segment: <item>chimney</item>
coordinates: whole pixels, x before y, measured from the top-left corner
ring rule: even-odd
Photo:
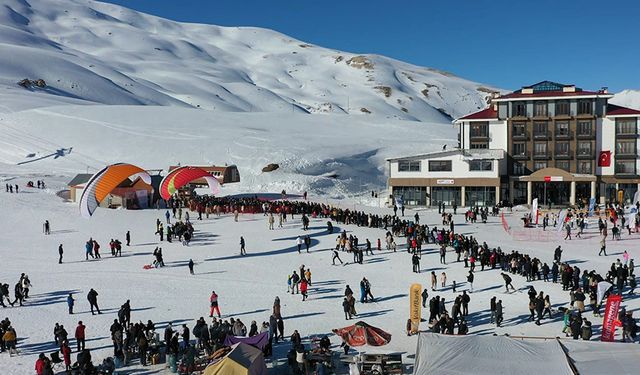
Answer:
[[[608,87],[602,87],[600,91],[600,93],[607,94],[608,92]]]

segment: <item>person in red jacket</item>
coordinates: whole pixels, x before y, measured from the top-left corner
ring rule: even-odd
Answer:
[[[216,291],[212,291],[212,293],[210,297],[210,317],[213,317],[214,312],[217,312],[219,319],[221,315],[218,303],[218,295],[214,292]]]
[[[77,328],[76,326],[75,336],[77,344],[77,351],[80,352],[80,351],[85,349],[85,331],[86,327],[81,320],[80,322],[79,320]]]
[[[305,301],[307,298],[308,283],[306,279],[304,278],[303,278],[300,283],[300,293],[301,293],[303,298],[302,301]]]
[[[67,340],[65,340],[61,349],[62,355],[63,353],[63,358],[67,373],[71,371],[71,350],[69,346],[69,344]]]
[[[37,375],[42,375],[44,374],[45,364],[45,354],[43,353],[41,353],[35,363],[35,370]]]

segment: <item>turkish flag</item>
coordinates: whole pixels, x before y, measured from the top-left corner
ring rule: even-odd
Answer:
[[[601,151],[599,155],[598,164],[599,167],[609,167],[611,164],[611,151]]]

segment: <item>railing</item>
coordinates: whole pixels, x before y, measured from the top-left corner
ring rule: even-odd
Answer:
[[[573,153],[571,150],[567,152],[556,152],[554,155],[556,160],[569,160],[573,158]]]
[[[547,160],[551,159],[551,157],[550,153],[534,153],[533,158],[535,160]]]
[[[527,160],[530,158],[530,154],[527,150],[526,152],[512,155],[514,159],[519,160]]]
[[[595,158],[595,153],[593,150],[585,151],[581,151],[579,149],[576,155],[577,159],[591,159]]]
[[[567,133],[555,133],[555,139],[560,140],[569,140],[573,139],[573,132],[569,132]]]

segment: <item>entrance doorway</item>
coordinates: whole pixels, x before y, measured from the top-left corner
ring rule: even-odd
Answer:
[[[532,198],[538,198],[538,203],[545,206],[554,205],[568,205],[570,201],[570,182],[532,182]]]

